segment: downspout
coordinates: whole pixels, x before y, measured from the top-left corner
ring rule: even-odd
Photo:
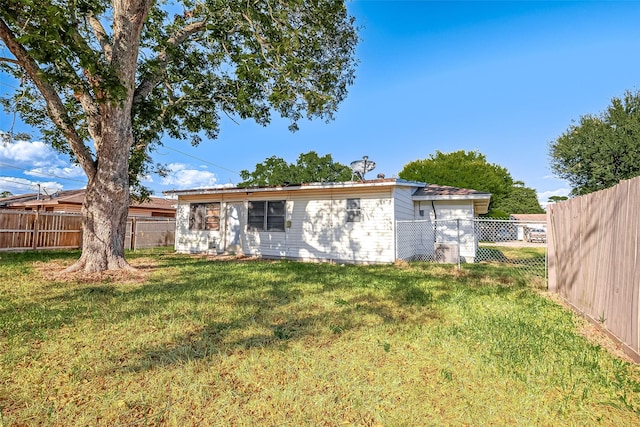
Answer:
[[[434,216],[433,226],[434,234],[433,232],[434,243],[437,242],[437,214],[434,202],[434,200],[431,200],[431,203]]]

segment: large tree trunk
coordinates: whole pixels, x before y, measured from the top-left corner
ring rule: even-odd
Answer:
[[[132,269],[124,258],[124,242],[130,198],[128,174],[128,166],[129,152],[133,139],[129,109],[119,106],[105,106],[103,110],[102,134],[100,140],[96,172],[89,178],[82,210],[83,229],[82,254],[79,260],[66,270],[69,272],[81,270],[87,273],[100,272],[106,270]]]
[[[66,138],[73,153],[87,175],[88,181],[82,212],[83,224],[83,251],[80,259],[66,271],[94,272],[131,268],[124,258],[124,237],[129,204],[129,158],[133,140],[131,112],[136,81],[136,67],[142,29],[154,0],[112,0],[111,26],[112,34],[108,35],[99,20],[90,12],[86,17],[100,42],[102,58],[93,66],[88,66],[84,63],[95,57],[86,53],[93,43],[83,44],[81,32],[64,32],[72,42],[71,53],[77,47],[79,62],[72,59],[64,65],[60,75],[65,78],[53,84],[42,70],[40,65],[3,19],[0,19],[0,38],[16,58],[14,62],[22,68],[38,89],[46,102],[48,115]],[[86,114],[87,130],[94,143],[93,151],[86,144],[82,133],[75,128],[76,121],[69,112],[58,92],[59,86],[66,86],[65,90],[72,90],[75,98],[82,106]],[[83,70],[68,70],[78,63],[82,63]],[[92,8],[79,8],[78,17]],[[56,12],[52,7],[47,9],[47,14]],[[85,77],[87,81],[76,79],[81,75]],[[18,21],[24,17],[17,16]]]
[[[83,241],[82,254],[79,260],[66,271],[82,270],[86,273],[101,272],[107,270],[132,269],[124,258],[124,238],[130,200],[129,183],[129,158],[133,140],[131,111],[136,80],[136,68],[140,34],[152,0],[114,0],[112,45],[107,58],[117,73],[120,81],[127,93],[123,99],[110,99],[99,104],[99,118],[88,116],[88,121],[94,125],[89,128],[96,132],[93,136],[95,146],[96,160],[93,168],[87,168],[88,183],[82,211],[83,223]]]

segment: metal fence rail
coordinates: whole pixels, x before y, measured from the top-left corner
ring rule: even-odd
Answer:
[[[505,265],[512,267],[526,275],[547,279],[546,222],[480,219],[467,220],[401,221],[396,222],[396,259],[410,261],[426,261],[458,264],[461,269],[464,263],[483,263]]]

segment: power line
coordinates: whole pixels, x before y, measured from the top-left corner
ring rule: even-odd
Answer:
[[[58,179],[70,181],[79,182],[83,184],[87,182],[85,180],[81,180],[70,178],[58,176],[56,175],[43,172],[37,172],[38,175],[41,175]],[[12,165],[3,163],[0,163],[0,166],[2,166],[29,172],[31,169],[22,168],[17,166]]]
[[[30,189],[34,187],[37,184],[29,184],[21,182],[19,182],[9,179],[0,177],[0,181],[4,181],[13,184],[11,185],[26,187],[30,188]]]
[[[181,151],[167,146],[162,147],[181,154],[192,158],[201,162],[209,164],[217,168],[222,169],[235,174],[240,175],[239,171],[232,170],[228,168],[218,165],[206,160]]]

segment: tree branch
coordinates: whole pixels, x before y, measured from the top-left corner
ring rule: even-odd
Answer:
[[[146,98],[153,89],[161,82],[163,74],[169,62],[170,56],[166,47],[158,55],[156,59],[160,66],[157,72],[139,84],[134,93],[134,104],[141,101]],[[167,45],[170,47],[174,47],[179,45],[189,38],[190,36],[203,30],[207,25],[207,20],[191,23],[183,28],[167,40]]]
[[[0,62],[5,62],[14,64],[19,65],[20,65],[19,61],[9,58],[4,57],[0,57]]]
[[[18,64],[27,74],[36,86],[44,98],[47,104],[48,114],[53,122],[62,132],[67,139],[80,164],[89,178],[95,174],[96,168],[96,164],[89,149],[84,143],[73,126],[69,122],[68,112],[54,87],[44,78],[38,65],[25,48],[16,40],[15,36],[11,30],[1,18],[0,20],[0,38],[15,57]]]
[[[88,16],[89,23],[93,30],[103,50],[104,55],[107,62],[110,63],[112,58],[112,52],[113,50],[109,40],[109,37],[104,28],[100,22],[92,12]]]

